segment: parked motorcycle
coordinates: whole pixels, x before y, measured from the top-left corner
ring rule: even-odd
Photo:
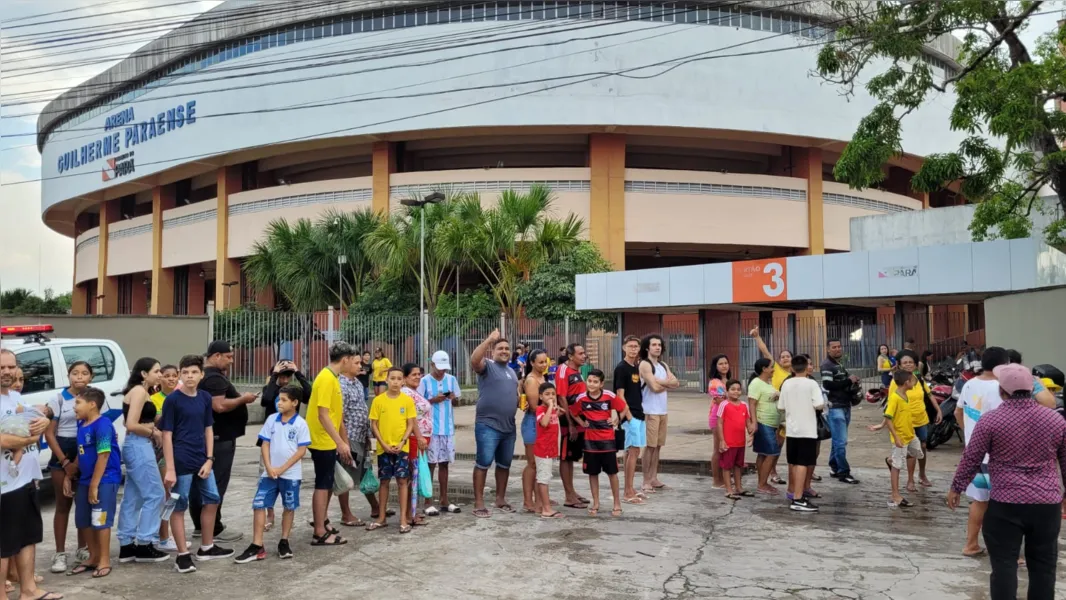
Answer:
[[[955,416],[955,412],[958,402],[958,396],[949,393],[948,397],[939,405],[942,413],[942,419],[940,423],[931,423],[932,427],[929,433],[927,443],[927,449],[932,450],[950,440],[953,436],[957,436],[961,444],[964,443],[963,431]]]

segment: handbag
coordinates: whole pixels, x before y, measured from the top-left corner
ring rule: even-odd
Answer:
[[[334,495],[338,495],[346,493],[354,488],[355,484],[352,478],[339,461],[335,465],[335,471],[334,475],[335,479],[332,491]]]
[[[380,487],[380,483],[372,468],[367,468],[360,483],[360,492],[365,495],[378,493]]]
[[[816,432],[818,441],[828,440],[832,438],[831,431],[826,414],[822,411],[816,411],[817,434]]]
[[[418,494],[423,498],[433,498],[433,489],[432,478],[429,467],[428,461],[426,457],[426,453],[422,452],[418,458]]]

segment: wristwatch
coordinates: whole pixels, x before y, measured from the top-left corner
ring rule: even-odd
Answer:
[[[215,457],[214,456],[210,456],[206,458],[208,459],[206,460],[213,462],[215,461]]]

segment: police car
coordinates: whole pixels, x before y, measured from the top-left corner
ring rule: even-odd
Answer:
[[[50,338],[46,336],[55,331],[52,325],[0,326],[0,347],[13,352],[24,379],[21,395],[24,404],[34,406],[44,405],[68,386],[67,366],[77,361],[85,361],[92,367],[93,377],[91,385],[104,391],[107,405],[100,412],[114,423],[120,442],[124,439],[124,421],[122,417],[122,390],[128,380],[130,371],[126,358],[118,344],[111,340]],[[42,436],[40,458],[42,468],[45,468],[51,454]]]

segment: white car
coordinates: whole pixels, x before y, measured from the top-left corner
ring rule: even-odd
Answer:
[[[86,361],[92,368],[94,377],[90,385],[101,389],[105,393],[106,401],[102,414],[113,422],[121,445],[125,431],[122,416],[123,398],[119,395],[129,378],[129,365],[120,347],[114,341],[99,339],[46,338],[45,334],[53,332],[53,327],[49,325],[0,327],[0,347],[12,351],[24,375],[24,387],[21,393],[24,404],[33,406],[44,405],[68,386],[67,366],[76,361]],[[42,469],[45,469],[51,454],[42,435],[40,457]]]

